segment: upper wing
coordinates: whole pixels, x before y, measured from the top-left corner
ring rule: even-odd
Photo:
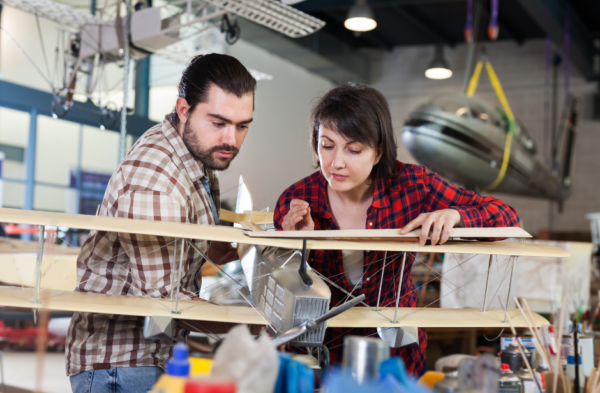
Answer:
[[[337,230],[331,231],[327,230],[317,231],[273,231],[251,232],[247,233],[248,236],[256,238],[283,238],[316,239],[367,239],[418,238],[420,234],[420,230],[416,230],[404,235],[399,234],[400,229],[380,229],[368,230]],[[517,227],[503,227],[499,228],[452,228],[450,232],[450,238],[532,238],[530,234],[521,228]],[[254,211],[251,219],[254,221]]]
[[[112,25],[113,21],[104,21],[89,13],[83,12],[67,5],[50,0],[1,0],[0,3],[7,6],[13,7],[25,12],[37,15],[50,20],[64,26],[78,29],[85,25],[101,24]]]
[[[0,208],[0,222],[5,222],[43,226],[58,226],[81,229],[150,235],[190,239],[229,242],[260,245],[293,249],[301,249],[303,239],[287,239],[252,237],[246,235],[244,230],[231,227],[176,223],[155,221],[146,221],[118,218],[23,210],[17,209]],[[335,250],[360,250],[414,252],[451,253],[524,256],[569,257],[569,253],[557,247],[527,243],[460,242],[454,241],[441,245],[429,245],[421,246],[416,242],[382,241],[364,241],[351,240],[307,240],[307,248],[312,249]],[[491,236],[489,232],[486,237]]]
[[[94,293],[74,292],[65,292],[50,290],[42,291],[40,304],[32,303],[34,289],[26,289],[11,287],[0,287],[0,305],[33,309],[43,308],[58,311],[70,311],[139,316],[163,316],[177,319],[224,322],[240,324],[265,324],[264,319],[251,307],[229,306],[220,306],[198,301],[179,300],[179,314],[171,314],[173,303],[165,299],[158,299],[123,296],[113,296]],[[391,322],[394,316],[394,307],[382,307],[378,313],[365,307],[355,307],[329,320],[328,327],[343,327],[394,328],[406,326],[427,327],[490,327],[505,328],[503,310],[490,310],[483,313],[477,309],[398,308],[398,323]],[[527,327],[526,323],[517,309],[508,310],[515,327]],[[547,320],[534,313],[534,319],[538,326],[548,324]]]

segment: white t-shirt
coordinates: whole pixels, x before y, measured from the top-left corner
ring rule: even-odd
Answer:
[[[363,274],[364,256],[363,251],[359,250],[342,250],[343,256],[343,264],[346,277],[351,284],[355,285],[360,282],[358,287],[362,287],[362,281],[361,279]]]

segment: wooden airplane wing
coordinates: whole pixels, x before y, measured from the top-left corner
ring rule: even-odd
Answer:
[[[82,229],[169,237],[250,244],[301,250],[303,239],[286,239],[248,236],[245,230],[231,227],[178,223],[159,221],[146,221],[111,217],[93,216],[0,208],[0,222],[4,222],[42,226],[57,226]],[[442,245],[429,245],[421,246],[416,242],[382,241],[366,238],[361,241],[349,240],[308,239],[307,249],[338,250],[361,250],[384,251],[477,254],[517,256],[569,257],[569,253],[556,247],[531,243],[503,243],[464,241],[452,241]],[[484,237],[503,237],[504,228],[489,228]],[[493,230],[499,230],[498,234]]]
[[[265,325],[264,319],[252,307],[240,306],[224,306],[194,301],[179,301],[179,314],[171,314],[173,304],[166,299],[159,299],[77,292],[65,292],[53,290],[42,291],[40,304],[32,303],[34,289],[11,287],[0,287],[0,304],[7,306],[38,309],[43,307],[52,311],[69,311],[138,316],[162,316],[187,320],[225,322],[239,324],[252,324]],[[378,327],[391,328],[407,326],[428,328],[457,327],[471,328],[475,327],[502,328],[509,327],[504,321],[503,310],[491,310],[484,312],[474,309],[398,308],[398,323],[393,323],[394,307],[384,307],[377,312],[364,307],[355,307],[330,320],[327,327],[345,327],[349,328],[360,327],[374,328]],[[508,310],[515,327],[528,327],[518,310]],[[539,325],[548,324],[548,320],[534,313],[535,322]]]
[[[363,240],[374,239],[413,239],[418,238],[420,234],[420,230],[415,230],[403,235],[400,233],[400,229],[376,229],[368,230],[364,229],[362,230],[332,230],[310,231],[274,231],[246,232],[246,235],[256,238],[304,239],[330,239],[334,240],[353,239],[351,240],[359,239]],[[452,228],[450,232],[450,238],[532,238],[530,234],[521,228],[517,227],[500,227],[496,228]],[[252,221],[256,222],[254,216],[254,211],[252,217]]]

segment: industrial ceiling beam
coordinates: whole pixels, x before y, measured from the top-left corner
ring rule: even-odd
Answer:
[[[424,21],[414,13],[400,6],[395,5],[392,8],[393,11],[400,16],[408,21],[420,30],[438,43],[444,43],[453,48],[457,43],[453,40],[449,39],[449,35],[444,33],[432,26],[434,25]]]
[[[564,45],[564,10],[559,2],[554,0],[516,0],[538,25],[557,45]],[[571,60],[585,78],[589,80],[597,79],[598,77],[594,70],[593,61],[594,54],[593,35],[585,26],[573,9],[570,9],[570,15],[571,19],[570,28],[571,41],[570,52]]]
[[[294,5],[294,7],[304,12],[331,11],[347,10],[356,2],[353,0],[348,0],[344,2],[340,2],[339,0],[309,0]],[[368,0],[368,4],[373,8],[396,6],[425,5],[455,3],[464,3],[464,0]]]

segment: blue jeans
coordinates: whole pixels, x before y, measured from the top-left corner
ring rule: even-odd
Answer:
[[[100,370],[92,370],[70,377],[71,387],[74,393],[147,393],[154,385],[163,372],[162,368],[154,367],[137,367],[133,368],[119,367]]]

